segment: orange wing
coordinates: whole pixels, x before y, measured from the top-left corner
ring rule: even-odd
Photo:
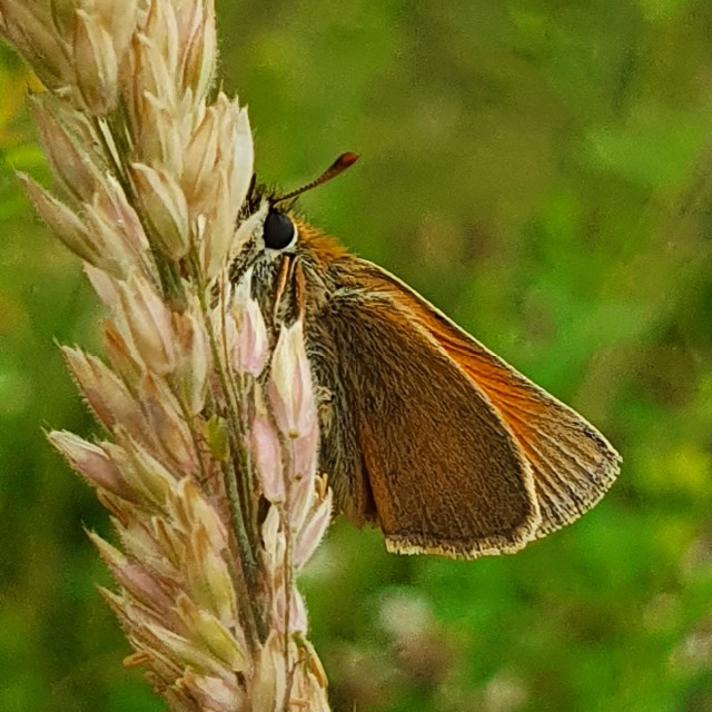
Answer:
[[[355,260],[359,263],[358,283],[370,290],[386,294],[411,313],[414,319],[431,335],[487,396],[514,435],[532,470],[542,520],[535,535],[541,537],[572,522],[598,502],[613,483],[620,469],[620,456],[595,428],[573,410],[537,386],[457,326],[442,313],[395,277],[373,264],[362,260]]]
[[[326,466],[339,490],[350,480],[347,510],[364,503],[361,494],[368,491],[374,509],[357,511],[357,518],[374,519],[383,530],[389,550],[401,553],[431,553],[462,559],[518,551],[531,540],[540,520],[530,467],[502,418],[479,388],[458,365],[394,300],[383,294],[350,294],[335,297],[320,316],[320,322],[332,336],[337,353],[349,356],[338,360],[338,388],[333,392],[336,400],[335,427],[324,429],[322,445]],[[348,426],[340,424],[342,418],[348,418]]]

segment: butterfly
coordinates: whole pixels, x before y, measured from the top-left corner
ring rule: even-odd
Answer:
[[[435,554],[464,559],[518,551],[528,543],[572,522],[600,501],[619,473],[621,458],[604,437],[579,414],[543,390],[462,329],[410,287],[379,266],[350,253],[336,241],[308,224],[293,209],[298,195],[337,176],[357,159],[356,154],[342,154],[323,175],[300,189],[283,195],[252,185],[244,216],[257,216],[257,226],[236,257],[229,272],[234,283],[250,279],[250,290],[265,311],[279,311],[281,321],[303,318],[307,351],[320,403],[320,469],[330,475],[338,509],[359,524],[370,522],[382,529],[387,548],[392,552]]]

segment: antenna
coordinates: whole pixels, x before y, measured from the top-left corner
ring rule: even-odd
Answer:
[[[274,204],[294,198],[327,182],[333,179],[350,167],[358,160],[359,155],[352,152],[347,152],[342,154],[319,177],[300,188],[290,192],[273,200]]]

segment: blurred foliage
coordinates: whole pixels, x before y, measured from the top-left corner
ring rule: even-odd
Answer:
[[[358,150],[364,159],[348,176],[305,197],[302,204],[315,223],[338,235],[352,248],[402,276],[504,357],[598,424],[625,456],[622,478],[600,506],[576,525],[511,557],[467,563],[388,556],[377,534],[338,523],[304,579],[314,636],[331,678],[335,711],[556,712],[701,712],[712,709],[712,328],[712,5],[704,0],[502,0],[308,2],[223,0],[219,4],[225,82],[250,106],[261,176],[291,187],[312,176],[342,150]],[[9,50],[0,51],[0,537],[0,709],[10,712],[48,710],[160,711],[138,674],[119,667],[128,649],[93,585],[108,580],[82,531],[82,525],[108,531],[108,522],[88,491],[49,450],[40,428],[49,424],[90,433],[93,427],[64,370],[53,340],[95,345],[99,315],[75,263],[36,221],[12,176],[15,168],[49,179],[23,104],[29,76]]]

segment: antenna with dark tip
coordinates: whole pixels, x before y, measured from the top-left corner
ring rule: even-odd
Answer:
[[[352,152],[347,152],[340,155],[322,175],[300,188],[290,192],[273,200],[274,204],[294,198],[327,182],[333,179],[350,167],[358,160],[359,155]]]

